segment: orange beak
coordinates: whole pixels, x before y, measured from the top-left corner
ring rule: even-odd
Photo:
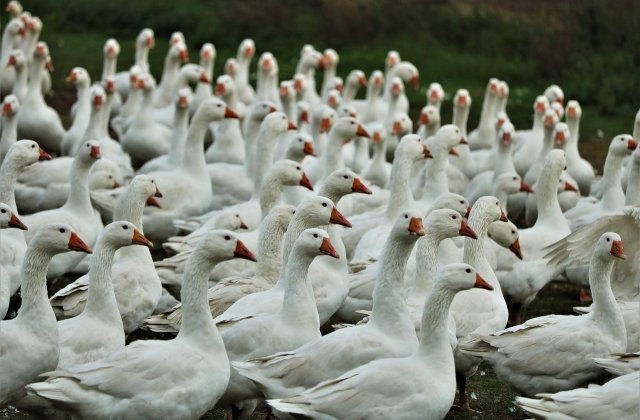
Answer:
[[[242,219],[240,219],[240,222],[239,229],[248,230],[248,227]]]
[[[508,219],[503,210],[501,208],[501,211],[499,221],[506,222],[508,222]]]
[[[17,62],[15,57],[14,55],[10,55],[8,61],[7,67],[11,66],[15,66]]]
[[[545,122],[544,120],[545,126],[549,127],[553,125],[553,118],[551,116],[547,116],[546,118],[545,116]]]
[[[459,156],[459,155],[455,149],[456,148],[452,148],[449,152],[449,155],[455,156]]]
[[[180,108],[187,108],[189,104],[188,103],[188,98],[185,96],[180,95],[178,99],[178,104]]]
[[[244,53],[245,57],[249,58],[253,56],[254,51],[252,47],[251,46],[247,46],[246,48],[245,46]]]
[[[146,205],[152,207],[161,208],[161,206],[159,202],[153,197],[148,197],[146,201]]]
[[[367,85],[367,81],[365,77],[364,76],[360,76],[358,79],[358,81],[359,85],[363,87]]]
[[[479,288],[489,290],[493,290],[493,287],[485,280],[481,277],[479,273],[476,272],[476,277],[475,281],[474,288]]]
[[[313,187],[310,181],[306,175],[307,174],[303,173],[299,184],[304,187],[312,191],[313,191]]]
[[[234,111],[227,107],[225,109],[224,118],[228,118],[239,119],[239,117]]]
[[[303,88],[303,84],[301,79],[296,79],[293,85],[296,92],[300,92]]]
[[[535,109],[537,113],[544,113],[545,111],[545,106],[544,102],[536,102],[536,104]]]
[[[143,89],[145,88],[145,84],[143,79],[139,79],[137,82],[137,85],[138,89]]]
[[[561,145],[564,143],[565,139],[565,133],[562,131],[558,131],[557,133],[556,131],[555,140],[557,145]]]
[[[308,123],[309,121],[309,113],[306,111],[302,111],[301,115],[300,113],[300,118],[301,122]]]
[[[314,147],[313,142],[309,141],[305,142],[304,141],[303,152],[305,155],[316,156],[315,150]]]
[[[246,247],[242,241],[238,240],[237,239],[236,246],[234,252],[234,257],[238,258],[245,259],[256,262],[257,260],[253,253]]]
[[[339,212],[335,206],[334,205],[329,221],[329,223],[336,224],[351,228],[352,226],[350,222]]]
[[[467,97],[464,95],[462,95],[458,97],[458,101],[457,102],[459,106],[466,106],[467,104]]]
[[[460,140],[460,144],[464,145],[468,145],[469,143],[463,135]]]
[[[120,184],[115,180],[114,179],[112,186],[113,189],[119,188],[120,186]]]
[[[111,46],[110,46],[108,47],[107,48],[107,56],[111,58],[114,58],[116,55],[116,51],[115,47]]]
[[[371,190],[358,178],[356,177],[353,182],[352,185],[352,192],[356,193],[371,194],[372,194]]]
[[[412,87],[416,90],[420,89],[419,88],[419,77],[416,75],[410,79],[410,83]]]
[[[273,64],[271,60],[269,59],[265,59],[262,63],[262,68],[267,71],[271,69]]]
[[[51,160],[52,158],[50,154],[49,154],[41,148],[39,150],[39,161],[47,160]]]
[[[319,69],[324,69],[328,67],[329,65],[329,59],[323,56],[318,60],[317,67]]]
[[[510,144],[511,140],[511,134],[508,132],[504,132],[502,136],[502,140],[503,144],[507,145]]]
[[[427,113],[425,112],[420,114],[419,123],[421,125],[427,125],[429,122],[429,117]]]
[[[565,191],[569,191],[578,192],[578,191],[573,185],[568,182],[565,182]]]
[[[425,159],[432,158],[434,158],[433,157],[429,149],[426,144],[424,145],[423,146],[423,155]]]
[[[330,256],[334,258],[339,259],[339,255],[335,249],[330,241],[330,239],[325,237],[323,240],[321,245],[319,249],[322,254]]]
[[[23,224],[21,220],[15,215],[17,214],[12,214],[7,226],[23,230],[28,230],[27,226]]]
[[[523,259],[523,257],[520,246],[519,241],[519,239],[517,239],[509,246],[509,250],[514,254],[521,260]]]
[[[631,150],[635,150],[639,143],[632,138],[628,140],[628,149]]]
[[[287,97],[289,91],[287,86],[281,86],[280,89],[280,96],[285,97]]]
[[[163,196],[163,195],[159,190],[157,186],[156,185],[156,190],[154,194],[154,197],[162,198]]]
[[[556,102],[557,102],[561,105],[563,106],[564,104],[564,99],[562,97],[558,97],[556,100]]]
[[[471,208],[469,205],[466,210],[466,212],[464,216],[464,217],[468,219],[470,215],[471,209]]]
[[[464,219],[461,222],[461,226],[459,231],[459,235],[469,237],[473,239],[478,239],[476,232],[470,227]]]
[[[189,61],[189,57],[188,52],[186,49],[181,49],[179,52],[179,57],[182,63],[186,63]]]
[[[150,248],[153,248],[153,243],[150,241],[136,228],[134,232],[132,240],[132,244],[141,245],[146,246]]]
[[[425,234],[423,223],[421,218],[417,217],[412,217],[409,222],[408,232],[413,233],[419,236],[424,236]]]
[[[575,118],[577,113],[575,108],[573,107],[569,107],[567,111],[567,116],[570,118]]]
[[[4,103],[3,106],[3,114],[6,115],[11,114],[13,109],[12,110],[12,105],[9,103]]]
[[[401,92],[401,86],[398,84],[393,84],[392,87],[392,91],[394,95],[399,95]]]
[[[290,130],[297,130],[297,126],[292,122],[291,123],[289,120],[287,129]]]
[[[531,186],[530,186],[523,180],[521,180],[520,190],[521,192],[534,193],[534,191]]]
[[[93,252],[89,247],[75,232],[71,232],[70,238],[68,244],[68,248],[73,251],[84,252],[90,254]]]
[[[331,127],[331,122],[329,118],[324,118],[321,121],[320,133],[325,133],[329,131]]]
[[[360,137],[370,138],[370,136],[369,134],[362,125],[358,125],[356,133],[357,136]]]
[[[97,109],[101,109],[103,105],[103,97],[100,95],[98,95],[94,97],[94,105]]]
[[[100,147],[96,145],[97,146],[91,146],[90,155],[91,157],[95,159],[99,159],[101,158],[101,154]]]
[[[399,134],[401,132],[402,128],[402,126],[400,122],[399,121],[395,121],[392,127],[392,134],[395,135]]]
[[[77,76],[75,72],[73,70],[68,76],[66,79],[67,82],[72,83],[76,81],[77,80]]]
[[[199,82],[206,84],[210,84],[211,82],[206,73],[204,72],[200,73]]]
[[[220,96],[224,95],[225,91],[225,89],[224,84],[220,83],[217,83],[215,87],[215,95]]]
[[[381,140],[381,136],[379,132],[377,132],[377,131],[373,133],[372,139],[374,144],[376,144]]]
[[[612,242],[610,253],[612,256],[622,259],[627,259],[627,257],[623,249],[623,244],[621,240],[616,240]]]
[[[148,37],[147,37],[145,41],[147,46],[150,48],[154,48],[155,44],[155,40],[154,37],[150,36]]]

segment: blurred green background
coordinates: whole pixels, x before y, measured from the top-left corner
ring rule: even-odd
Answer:
[[[156,48],[150,52],[151,71],[159,78],[171,31],[179,30],[185,34],[192,61],[198,61],[197,51],[203,42],[211,42],[217,47],[216,75],[220,75],[225,59],[235,55],[238,44],[245,37],[254,38],[258,52],[272,51],[280,63],[280,80],[292,77],[302,44],[311,43],[320,51],[331,46],[341,55],[337,74],[344,77],[355,67],[366,72],[383,68],[386,52],[391,49],[399,50],[403,60],[414,62],[421,74],[421,88],[417,92],[407,89],[412,106],[411,116],[415,119],[425,102],[425,91],[431,81],[440,81],[448,95],[442,111],[442,122],[451,121],[451,98],[458,88],[468,88],[473,98],[469,128],[477,126],[482,96],[488,79],[493,76],[507,81],[510,87],[508,113],[518,130],[532,126],[532,101],[549,83],[557,83],[565,90],[565,100],[578,99],[583,107],[581,151],[600,168],[610,137],[621,132],[631,132],[640,94],[640,15],[637,11],[637,1],[557,0],[375,0],[179,0],[104,0],[23,0],[23,6],[44,21],[42,39],[48,42],[56,69],[53,82],[57,93],[74,95],[63,79],[73,66],[84,66],[95,79],[101,73],[103,43],[109,36],[118,39],[122,48],[117,68],[126,70],[133,62],[133,39],[142,28],[151,27],[156,33]]]

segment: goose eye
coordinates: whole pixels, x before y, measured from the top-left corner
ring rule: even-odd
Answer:
[[[240,217],[239,214],[236,214],[235,217],[239,218]]]
[[[566,167],[565,165],[564,170],[567,170],[567,166]]]
[[[314,232],[313,236],[314,238],[318,238],[318,234],[315,234]]]
[[[468,268],[466,269],[465,270],[466,273],[471,273],[471,269]]]
[[[327,207],[327,203],[325,202],[326,203],[322,203],[323,208],[324,207]]]
[[[296,212],[294,209],[293,212],[294,216]]]
[[[606,240],[608,242],[610,242],[610,238],[607,237]]]
[[[229,240],[232,238],[228,235],[225,235],[224,238],[225,240]]]
[[[453,214],[452,219],[456,220],[454,219],[456,219],[458,218],[454,215]]]
[[[223,106],[221,104],[217,104],[218,109],[219,108]]]
[[[30,147],[35,148],[36,147],[35,144],[31,144],[33,145]]]
[[[352,125],[356,124],[352,121],[349,123]]]
[[[410,217],[406,214],[404,215],[405,219],[408,219]]]
[[[67,231],[63,228],[60,228],[59,231],[60,233],[64,233]]]
[[[300,142],[303,142],[303,139],[302,138],[298,138],[299,143]]]
[[[87,142],[86,147],[90,147],[90,146]]]
[[[344,179],[348,179],[349,178],[348,175],[344,175],[343,177]]]
[[[113,179],[113,176],[112,175],[108,175],[108,179]]]
[[[122,227],[124,230],[128,230],[128,226],[127,225],[123,225]]]
[[[517,233],[513,230],[510,232],[513,234]]]
[[[517,180],[517,177],[513,177],[513,180]],[[565,169],[566,169],[566,168],[565,167]]]
[[[464,201],[460,201],[460,204],[464,204]]]
[[[5,209],[1,209],[0,212],[2,213],[6,213],[6,210]]]
[[[301,170],[301,167],[300,166],[296,166],[297,171],[298,170]]]
[[[496,205],[499,206],[499,202],[496,202]]]

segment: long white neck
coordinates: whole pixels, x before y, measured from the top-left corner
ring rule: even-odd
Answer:
[[[287,320],[291,320],[297,324],[314,325],[319,330],[319,318],[312,286],[308,274],[309,267],[315,256],[298,250],[294,248],[284,270],[284,294],[282,307],[280,311],[280,315]]]
[[[89,174],[93,161],[85,161],[76,157],[72,164],[70,175],[70,188],[69,197],[62,208],[71,209],[82,212],[84,214],[93,214],[93,208],[91,204],[89,189]]]
[[[77,85],[77,106],[76,113],[69,131],[83,129],[81,128],[86,128],[88,119],[91,113],[91,101],[90,97],[89,84],[83,81]]]
[[[494,272],[486,258],[485,249],[485,244],[489,227],[493,220],[488,219],[483,209],[476,209],[474,205],[468,222],[469,226],[476,232],[478,239],[466,238],[464,244],[463,262],[470,265],[480,272],[483,278],[495,288],[492,293],[501,294],[501,287]]]
[[[425,182],[423,187],[422,200],[425,201],[433,201],[441,194],[449,192],[449,183],[447,173],[447,169],[449,165],[448,156],[449,151],[442,145],[436,145],[432,151],[433,158],[426,161],[425,168]]]
[[[160,83],[156,92],[156,97],[162,97],[165,99],[171,100],[171,95],[173,92],[176,85],[177,77],[179,72],[180,66],[180,62],[176,58],[171,56],[168,53],[164,62],[163,72],[161,78]]]
[[[21,164],[18,159],[7,156],[0,167],[0,202],[3,202],[11,207],[12,211],[16,212],[17,211],[15,199],[15,185],[20,172],[24,169],[25,165]]]
[[[42,80],[45,68],[45,59],[39,56],[34,59],[30,67],[29,79],[28,88],[29,96],[36,97],[42,97],[40,88],[42,84]],[[41,100],[44,102],[44,99]]]
[[[101,79],[105,81],[107,77],[115,75],[116,69],[116,67],[117,57],[109,57],[108,55],[104,57],[103,63],[103,67]]]
[[[269,169],[273,162],[274,149],[278,138],[279,132],[268,128],[260,131],[257,139],[256,160],[254,163],[255,168],[254,177],[254,190],[259,190],[262,184],[264,175]]]
[[[118,220],[127,221],[134,224],[139,231],[143,232],[142,217],[147,198],[141,191],[136,191],[130,186],[117,200],[113,212],[113,220]]]
[[[497,100],[497,95],[491,95],[488,91],[485,95],[480,116],[480,121],[478,127],[488,127],[494,124],[495,111]]]
[[[614,295],[611,289],[610,278],[614,263],[613,257],[607,256],[597,256],[591,259],[589,270],[589,282],[593,300],[592,310],[590,316],[597,322],[605,326],[608,331],[619,336],[625,336],[625,330],[624,322]]]
[[[562,227],[564,229],[569,229],[561,209],[557,195],[557,188],[559,176],[552,173],[550,167],[547,171],[543,166],[541,175],[537,184],[535,196],[537,205],[538,217],[534,226]]]
[[[264,218],[269,212],[281,199],[283,190],[283,184],[279,174],[269,172],[258,189],[254,189],[253,196],[258,195],[259,197],[261,213]]]
[[[12,94],[16,95],[22,101],[28,89],[28,77],[29,73],[26,67],[26,62],[24,65],[15,65],[15,80],[14,85],[12,90]]]
[[[252,180],[255,172],[254,164],[255,160],[255,154],[257,138],[260,130],[261,120],[258,120],[247,117],[245,123],[244,131],[245,161],[245,170]]]
[[[467,124],[469,113],[469,106],[460,107],[462,106],[454,106],[453,113],[452,123],[455,125],[461,130],[462,134],[466,136],[467,132]]]
[[[453,375],[454,362],[449,341],[448,317],[451,304],[455,296],[455,292],[443,286],[442,283],[435,284],[424,305],[420,335],[420,342],[418,350],[418,356],[433,358],[436,357],[442,360],[438,365],[438,369],[445,369],[450,370]]]
[[[505,144],[499,139],[497,141],[497,149],[496,151],[497,159],[495,160],[496,164],[494,172],[494,181],[500,175],[504,173],[511,172],[516,172],[511,151],[511,143]]]
[[[333,129],[329,134],[322,156],[321,155],[323,170],[323,180],[336,170],[344,168],[344,160],[342,154],[342,149],[345,139],[341,139]]]
[[[167,160],[172,167],[178,166],[183,160],[185,144],[188,131],[189,109],[177,107],[176,110],[175,108],[171,139],[170,148]]]
[[[443,238],[438,233],[439,230],[427,226],[425,236],[419,239],[416,246],[416,267],[413,290],[411,294],[418,297],[424,297],[432,290],[435,277],[438,270],[438,247]]]
[[[580,120],[579,118],[568,118],[567,123],[570,133],[569,139],[566,142],[564,148],[567,158],[568,162],[572,162],[580,158],[578,147]]]
[[[88,123],[84,135],[80,138],[80,142],[77,142],[74,148],[74,154],[81,145],[81,141],[94,140],[99,140],[101,132],[102,126],[102,108],[99,109],[94,106],[90,107],[90,115]]]
[[[4,115],[3,118],[2,130],[2,134],[0,138],[0,165],[3,163],[4,159],[10,148],[17,140],[17,113],[11,113],[13,114]],[[2,181],[0,181],[0,189],[2,185]]]
[[[149,73],[149,66],[148,59],[149,47],[145,44],[138,44],[136,48],[135,57],[135,64],[139,66],[143,73]]]
[[[363,137],[358,137],[354,140],[355,144],[354,156],[351,164],[351,168],[354,172],[359,173],[362,171],[369,160],[369,142],[367,138]]]
[[[602,191],[604,191],[601,201],[608,209],[616,209],[624,205],[625,197],[622,188],[621,180],[623,172],[623,162],[624,158],[614,153],[608,153],[603,170],[602,185]]]
[[[203,114],[196,113],[190,124],[188,131],[184,149],[184,153],[181,164],[181,168],[187,172],[202,179],[203,181],[210,180],[207,170],[204,149],[204,140],[206,131],[210,122]]]
[[[104,106],[102,107],[100,119],[99,139],[111,139],[109,132],[109,123],[115,95],[115,92],[110,94],[108,93],[106,94],[106,98]]]
[[[408,208],[413,204],[413,198],[410,183],[411,167],[413,162],[406,156],[399,154],[395,159],[392,167],[389,181],[390,191],[390,196],[385,215],[387,220],[395,220],[403,209]]]
[[[114,258],[117,248],[110,244],[102,236],[97,242],[94,248],[91,258],[89,276],[89,284],[87,302],[83,314],[97,317],[106,321],[120,323],[122,322],[113,287],[111,273]]]
[[[266,219],[259,233],[258,242],[258,259],[256,272],[257,276],[261,276],[271,284],[275,284],[282,270],[282,257],[283,239],[287,226],[276,220]]]
[[[344,89],[342,94],[343,98],[343,104],[346,104],[354,100],[357,94],[358,88],[358,84],[354,83],[347,83]]]
[[[310,218],[310,216],[304,214],[304,211],[296,211],[289,224],[284,236],[283,247],[283,266],[286,267],[291,252],[295,241],[305,229],[311,228],[317,226]],[[278,284],[280,284],[279,280]]]
[[[136,114],[139,110],[142,98],[142,93],[139,89],[135,88],[131,88],[128,96],[122,107],[119,115],[124,118],[128,118]]]
[[[640,159],[636,158],[632,155],[630,166],[631,164],[630,170],[628,176],[627,187],[625,201],[625,205],[640,205]],[[640,153],[637,150],[634,154]]]
[[[46,275],[48,266],[54,255],[33,243],[27,248],[22,265],[22,282],[21,286],[22,304],[17,319],[24,319],[44,324],[44,325],[51,326],[57,331],[55,317],[51,306],[48,299],[46,283]]]
[[[384,246],[381,262],[381,269],[377,279],[373,293],[373,303],[370,323],[392,334],[415,334],[415,329],[411,321],[404,294],[404,271],[415,242],[412,238],[399,238],[392,233],[387,239]]]

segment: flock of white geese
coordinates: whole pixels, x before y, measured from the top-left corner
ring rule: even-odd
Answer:
[[[419,70],[393,50],[387,54],[384,71],[350,71],[345,79],[337,77],[338,52],[303,46],[293,78],[281,81],[276,57],[264,51],[253,69],[254,41],[245,39],[214,82],[215,46],[203,44],[199,64],[190,63],[183,33],[173,33],[159,83],[151,76],[147,57],[155,43],[153,30],[144,28],[136,39],[135,65],[125,72],[115,72],[120,46],[114,38],[105,42],[103,73],[94,84],[85,68],[63,63],[78,94],[68,130],[45,100],[51,87],[49,50],[39,38],[43,23],[15,1],[8,3],[0,63],[0,90],[3,98],[0,160],[0,405],[47,418],[196,419],[215,406],[225,409],[228,418],[247,418],[256,410],[265,410],[269,418],[360,419],[443,419],[459,394],[459,409],[472,411],[465,384],[483,360],[491,364],[499,379],[522,395],[514,402],[532,417],[556,419],[637,419],[640,414],[640,152],[640,111],[631,134],[618,134],[611,140],[601,177],[578,152],[581,106],[554,84],[534,100],[532,129],[516,130],[507,115],[508,83],[494,78],[488,82],[477,129],[466,132],[472,98],[465,88],[453,94],[453,124],[442,123],[439,110],[446,96],[439,83],[430,84],[416,130],[410,117],[405,85],[419,88]],[[526,308],[552,279],[589,287],[593,305],[576,308],[578,315],[548,315],[523,321]],[[158,339],[126,339],[139,328],[162,334]],[[63,288],[51,286],[60,279],[74,280]],[[325,76],[317,87],[315,71],[321,68]],[[255,89],[249,82],[253,70],[258,74]],[[365,99],[356,99],[359,88],[366,88]]]

